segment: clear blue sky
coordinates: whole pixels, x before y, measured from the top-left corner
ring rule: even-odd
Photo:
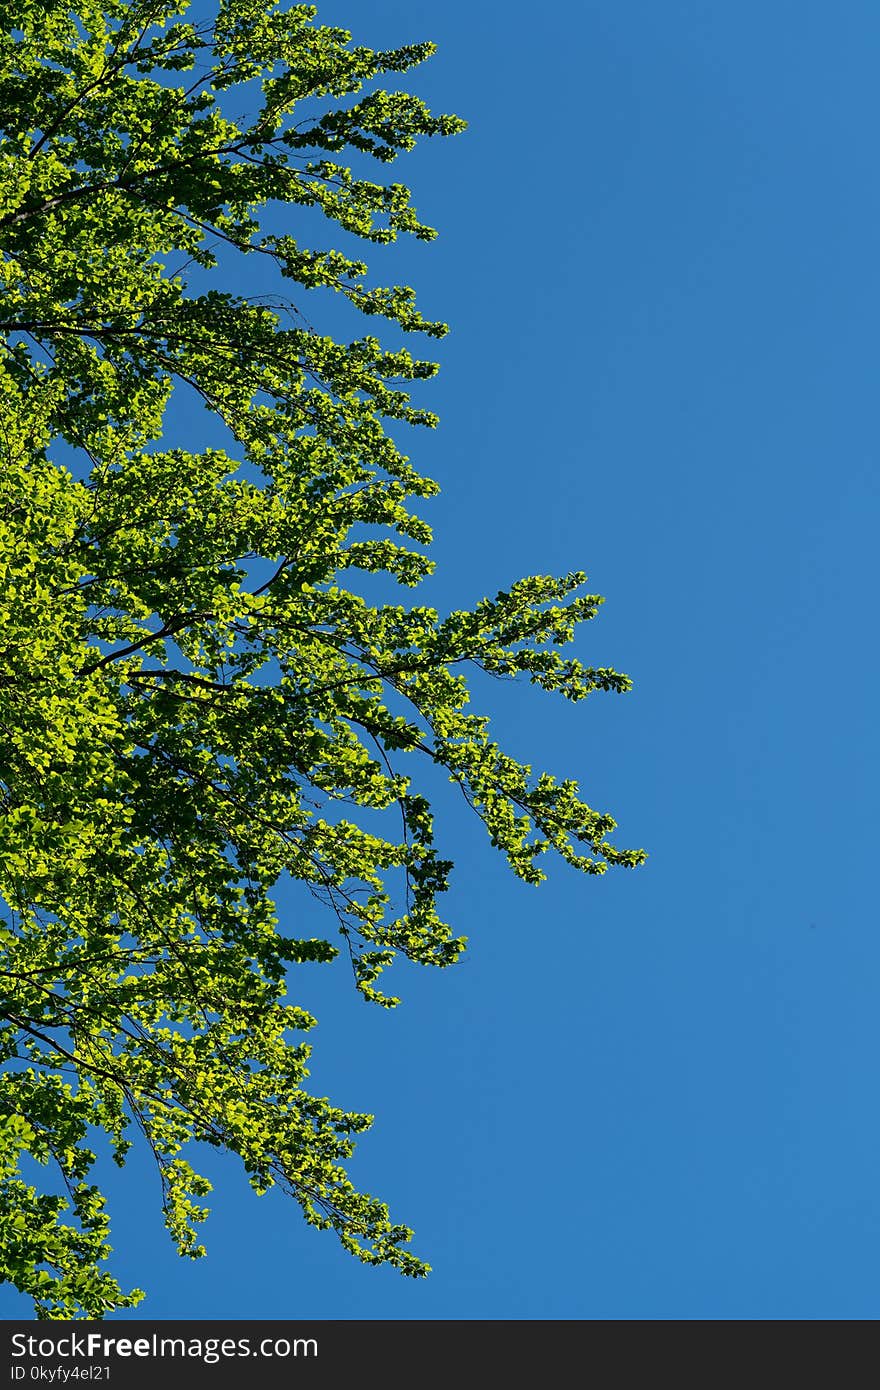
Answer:
[[[607,604],[579,643],[584,659],[630,672],[635,692],[566,708],[532,690],[490,690],[500,734],[517,754],[581,782],[588,800],[619,818],[618,843],[650,850],[645,868],[590,881],[560,867],[539,891],[514,883],[476,825],[445,801],[446,842],[458,864],[450,911],[471,948],[455,971],[400,973],[404,1005],[391,1014],[363,1006],[343,968],[303,970],[296,997],[319,1015],[313,1083],[343,1105],[377,1113],[353,1171],[411,1225],[435,1273],[417,1284],[357,1265],[280,1197],[253,1198],[232,1161],[210,1163],[216,1186],[205,1261],[179,1262],[160,1227],[157,1185],[145,1160],[114,1181],[116,1270],[150,1290],[139,1317],[614,1319],[877,1318],[880,1134],[876,1103],[880,984],[876,899],[877,731],[876,579],[880,197],[880,12],[874,3],[549,0],[546,4],[326,0],[320,14],[373,46],[433,38],[441,51],[414,84],[434,105],[470,119],[465,136],[432,146],[398,166],[440,241],[396,250],[381,263],[418,288],[423,309],[452,323],[430,399],[443,418],[438,433],[412,439],[414,459],[444,487],[432,509],[439,574],[424,599],[457,607],[528,573],[584,568]],[[312,935],[322,928],[312,901],[290,894],[281,904]],[[2,1316],[27,1311],[7,1294]]]

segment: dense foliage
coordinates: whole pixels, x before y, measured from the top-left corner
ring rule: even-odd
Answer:
[[[417,1276],[428,1268],[406,1248],[411,1232],[350,1183],[343,1165],[371,1117],[342,1111],[306,1089],[310,1016],[288,997],[295,963],[348,958],[364,998],[390,1006],[376,981],[395,956],[446,967],[463,948],[436,910],[451,867],[435,847],[421,764],[445,770],[520,878],[537,883],[548,851],[590,874],[643,858],[608,843],[614,820],[585,806],[573,782],[535,774],[501,750],[467,702],[467,665],[578,700],[594,690],[625,691],[628,679],[559,652],[601,600],[582,591],[582,574],[524,579],[492,599],[442,618],[428,607],[369,602],[357,572],[382,572],[409,589],[430,571],[428,525],[410,509],[437,489],[411,466],[388,429],[435,423],[408,394],[435,366],[370,335],[339,343],[302,317],[308,290],[328,287],[365,314],[431,338],[446,330],[420,316],[410,288],[371,286],[361,260],[300,241],[316,214],[370,244],[435,234],[417,218],[406,187],[360,174],[371,157],[381,170],[420,137],[455,134],[463,125],[393,86],[433,51],[428,43],[374,53],[299,5],[280,10],[266,0],[219,0],[203,22],[189,20],[187,0],[0,0],[0,871],[2,963],[0,974],[0,1276],[33,1297],[38,1318],[95,1317],[137,1301],[106,1269],[108,1221],[92,1172],[96,1130],[108,1136],[120,1165],[138,1134],[162,1171],[166,1222],[182,1253],[200,1253],[195,1232],[208,1186],[186,1159],[198,1140],[238,1154],[257,1192],[278,1183],[357,1257]],[[334,941],[294,937],[276,917],[272,888],[295,879],[329,910]],[[227,448],[188,449],[165,425],[171,390],[195,393],[226,431]],[[256,258],[271,260],[280,282],[277,302],[241,294]],[[24,1155],[56,1172],[35,1187]]]

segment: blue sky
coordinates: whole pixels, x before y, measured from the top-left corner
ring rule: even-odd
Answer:
[[[425,148],[398,167],[439,242],[393,249],[378,265],[418,288],[423,310],[453,325],[429,398],[442,426],[411,440],[413,459],[444,488],[431,508],[438,573],[423,597],[441,607],[462,606],[524,574],[583,568],[608,602],[578,643],[583,659],[630,672],[635,691],[566,708],[532,689],[483,688],[510,751],[581,783],[588,801],[618,817],[617,843],[649,849],[645,867],[588,880],[560,866],[539,890],[520,885],[451,798],[439,798],[446,843],[458,865],[449,910],[471,949],[454,971],[398,973],[404,1004],[391,1014],[363,1006],[343,969],[303,968],[296,998],[319,1015],[313,1083],[344,1106],[376,1112],[353,1172],[413,1226],[435,1273],[417,1283],[357,1265],[280,1197],[254,1198],[232,1162],[211,1161],[216,1187],[205,1261],[178,1261],[160,1228],[157,1184],[144,1159],[114,1181],[116,1271],[150,1290],[141,1318],[872,1319],[880,1313],[880,1134],[875,1105],[880,959],[876,904],[877,661],[873,597],[877,512],[880,179],[876,170],[880,12],[865,0],[834,8],[809,0],[710,6],[691,0],[435,6],[328,0],[320,14],[373,46],[435,38],[441,51],[412,83],[433,105],[468,117],[466,135]],[[281,907],[318,935],[317,908],[291,893]],[[29,1314],[7,1293],[1,1315]]]

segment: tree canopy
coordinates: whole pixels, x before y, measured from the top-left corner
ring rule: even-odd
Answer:
[[[442,336],[446,326],[422,317],[409,287],[376,285],[344,245],[432,238],[403,184],[375,176],[422,137],[455,135],[464,123],[395,88],[399,77],[432,54],[428,42],[375,52],[319,21],[312,6],[221,0],[192,20],[186,0],[0,0],[0,939],[0,1277],[33,1298],[37,1318],[97,1317],[138,1302],[109,1272],[108,1214],[92,1174],[102,1133],[121,1166],[133,1141],[147,1144],[162,1175],[165,1223],[183,1255],[197,1255],[208,1183],[195,1166],[202,1143],[238,1155],[257,1193],[277,1184],[360,1260],[419,1276],[428,1270],[382,1202],[355,1189],[344,1165],[372,1117],[342,1110],[307,1089],[310,1015],[294,1002],[297,964],[343,959],[365,1000],[391,1007],[379,976],[398,957],[445,968],[464,947],[437,910],[452,867],[434,842],[428,769],[449,777],[521,880],[538,883],[548,853],[591,875],[644,857],[608,842],[615,820],[585,805],[574,782],[534,772],[501,749],[468,701],[468,668],[531,683],[571,700],[629,688],[628,677],[561,651],[601,604],[578,573],[522,579],[466,612],[376,601],[363,574],[382,574],[408,590],[431,572],[429,527],[414,509],[438,490],[400,451],[400,425],[434,426],[412,391],[436,366],[367,332],[341,342],[311,324],[332,290],[366,316],[419,339]],[[225,432],[225,447],[193,448],[173,434],[172,392],[197,396]],[[272,891],[291,880],[315,900],[315,935],[303,939],[278,918]],[[247,295],[249,266],[270,261],[279,289],[270,300]]]

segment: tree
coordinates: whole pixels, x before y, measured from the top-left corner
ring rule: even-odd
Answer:
[[[218,0],[210,21],[189,22],[187,0],[0,0],[0,275],[0,576],[0,891],[2,895],[0,1276],[33,1298],[37,1318],[95,1317],[138,1302],[109,1273],[105,1200],[91,1178],[96,1130],[123,1165],[134,1134],[150,1147],[162,1177],[166,1223],[182,1254],[195,1255],[208,1185],[186,1157],[201,1142],[238,1155],[257,1193],[277,1183],[357,1258],[420,1276],[428,1267],[406,1248],[412,1233],[346,1177],[345,1160],[372,1117],[344,1112],[306,1090],[310,1016],[287,996],[295,964],[344,958],[364,999],[391,1007],[377,980],[397,956],[445,968],[464,947],[437,912],[452,866],[435,847],[426,773],[433,766],[456,785],[518,877],[537,884],[548,851],[591,875],[644,857],[608,843],[614,820],[587,807],[573,782],[533,773],[491,741],[486,719],[468,711],[468,666],[578,700],[595,690],[626,691],[629,678],[560,652],[602,600],[582,592],[583,574],[531,578],[443,619],[428,607],[371,601],[358,574],[383,574],[408,589],[430,572],[428,526],[411,508],[437,490],[403,455],[392,431],[435,423],[410,394],[436,367],[369,334],[338,343],[303,317],[327,290],[409,334],[439,337],[446,328],[421,316],[410,288],[371,286],[362,260],[302,244],[316,213],[369,244],[432,237],[402,184],[366,177],[368,161],[384,166],[422,137],[454,135],[464,123],[382,85],[430,56],[430,43],[374,53],[300,4],[281,11],[268,0]],[[194,392],[225,432],[226,446],[193,450],[166,437],[171,392]],[[271,895],[281,879],[296,881],[326,908],[336,941],[287,934]],[[280,290],[270,303],[238,293],[255,258],[273,263]],[[21,1174],[22,1155],[54,1172],[40,1189]]]

